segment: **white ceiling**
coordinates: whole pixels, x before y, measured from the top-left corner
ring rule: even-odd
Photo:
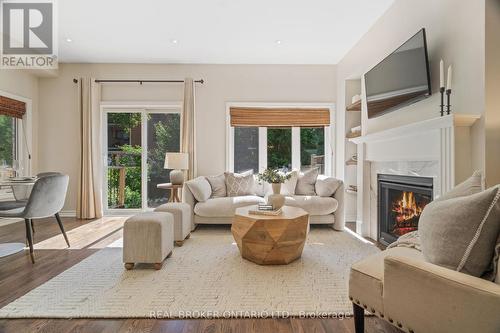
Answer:
[[[62,0],[57,2],[59,14],[59,57],[61,62],[177,63],[252,64],[336,64],[388,8],[394,0],[199,0]],[[73,42],[66,42],[69,37]]]

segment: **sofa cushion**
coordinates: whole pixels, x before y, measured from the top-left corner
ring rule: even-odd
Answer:
[[[296,171],[291,171],[290,173],[291,177],[282,184],[280,193],[284,195],[294,195],[295,193],[298,180],[298,172]],[[267,193],[266,194],[272,193],[272,189]]]
[[[342,183],[342,181],[331,177],[318,177],[318,178],[315,185],[315,191],[318,196],[325,197],[331,197],[336,191]]]
[[[240,174],[229,172],[225,172],[225,180],[227,192],[227,196],[232,197],[250,195],[255,195],[254,188],[254,177],[252,173],[248,173]]]
[[[494,256],[494,250],[500,229],[500,184],[482,192],[467,196],[458,197],[447,200],[433,201],[425,207],[419,220],[419,232],[423,254],[429,262],[464,273],[479,277],[489,270]]]
[[[338,202],[335,198],[331,197],[307,196],[296,195],[292,196],[285,197],[285,205],[296,207],[300,207],[306,211],[311,215],[326,215],[331,214],[336,211],[338,206]]]
[[[226,191],[225,174],[221,174],[217,176],[207,176],[206,178],[210,185],[212,190],[212,193],[211,198],[222,197],[226,197],[227,192]]]
[[[299,174],[297,184],[295,191],[295,194],[300,195],[315,195],[315,186],[319,172],[319,168],[313,168],[303,173]]]
[[[210,184],[205,177],[197,177],[197,178],[187,181],[186,184],[193,195],[197,201],[202,202],[203,202],[210,198],[212,191]]]
[[[264,198],[257,196],[239,196],[235,197],[211,198],[204,202],[200,202],[195,205],[194,209],[194,213],[199,216],[208,217],[233,217],[235,213],[236,208],[242,207],[250,205],[254,205],[265,202]]]
[[[383,294],[384,259],[386,256],[394,256],[424,260],[421,252],[415,249],[404,247],[397,247],[389,249],[368,257],[352,265],[350,272],[349,287],[349,296],[353,298],[353,301],[359,301],[361,305],[366,305],[369,310],[375,309],[377,312],[384,313],[383,302],[382,298]]]

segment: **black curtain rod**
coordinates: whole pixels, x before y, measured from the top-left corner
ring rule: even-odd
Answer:
[[[95,82],[98,83],[138,83],[142,85],[144,83],[184,83],[184,80],[97,80],[96,78]],[[194,80],[194,82],[204,84],[204,79],[199,79],[201,80]],[[73,82],[77,84],[78,80],[77,78],[73,79]]]

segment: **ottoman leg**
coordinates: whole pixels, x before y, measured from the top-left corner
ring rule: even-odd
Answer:
[[[180,246],[178,247],[182,247],[184,242],[184,240],[180,241],[175,241],[175,245]]]
[[[153,264],[155,270],[160,270],[162,268],[163,264],[163,262],[159,263],[157,263]]]
[[[125,263],[125,265],[124,265],[127,270],[129,270],[133,269],[134,265],[134,263]]]

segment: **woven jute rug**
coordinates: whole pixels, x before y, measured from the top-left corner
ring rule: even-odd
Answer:
[[[0,317],[7,318],[204,318],[319,316],[343,317],[352,313],[352,305],[348,298],[348,287],[349,269],[352,263],[379,251],[375,246],[360,239],[348,232],[338,232],[328,228],[312,228],[301,258],[289,265],[261,266],[241,258],[229,228],[205,229],[195,231],[182,247],[175,247],[172,256],[166,260],[162,269],[158,271],[144,266],[126,272],[122,262],[122,250],[119,243],[110,248],[105,248],[6,306],[0,309]]]

